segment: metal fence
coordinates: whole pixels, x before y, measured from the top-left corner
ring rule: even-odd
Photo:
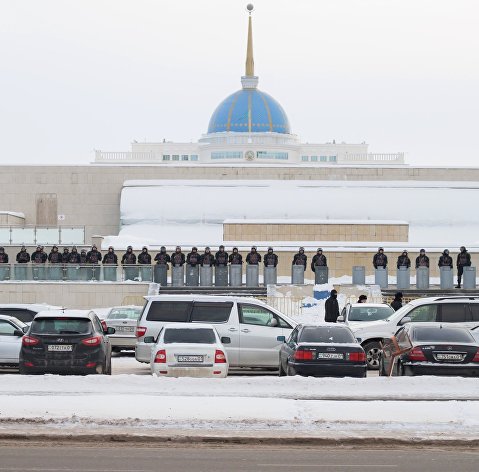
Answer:
[[[24,226],[25,227],[13,226],[0,226],[0,245],[60,245],[85,245],[85,227],[68,227],[64,226],[54,227]]]

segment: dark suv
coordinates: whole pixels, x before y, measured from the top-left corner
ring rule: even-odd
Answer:
[[[72,310],[51,310],[38,313],[22,340],[20,355],[19,369],[21,374],[55,373],[70,374],[111,374],[111,345],[107,334],[114,334],[114,328],[104,329],[96,314],[90,311]]]

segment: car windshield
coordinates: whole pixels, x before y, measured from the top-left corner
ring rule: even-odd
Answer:
[[[322,327],[305,327],[301,332],[299,342],[318,343],[353,343],[356,341],[353,335],[348,329],[341,327]]]
[[[84,318],[35,318],[30,329],[32,334],[87,334],[91,333],[91,320]]]
[[[112,320],[125,319],[138,320],[142,310],[141,308],[113,308],[110,312],[107,319]]]
[[[414,305],[408,303],[396,311],[392,313],[391,313],[389,317],[384,320],[389,321],[393,315],[396,320],[396,314],[398,319],[400,319],[408,313],[414,308]]]
[[[164,344],[179,343],[209,344],[214,344],[216,340],[215,334],[213,330],[208,328],[184,329],[179,328],[175,329],[170,328],[165,330],[164,337]]]
[[[473,337],[468,330],[459,328],[438,327],[417,327],[413,329],[412,338],[413,340],[419,342],[438,342],[461,343],[470,343],[475,341]]]
[[[391,307],[387,306],[381,307],[376,307],[367,306],[363,307],[351,307],[348,318],[349,321],[373,321],[382,320],[387,318],[395,312]]]

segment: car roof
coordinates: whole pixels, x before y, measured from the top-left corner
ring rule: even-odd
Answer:
[[[48,310],[40,312],[35,316],[35,319],[40,318],[51,318],[66,317],[85,318],[89,318],[91,314],[95,313],[91,310],[78,310],[69,309],[65,310]]]
[[[351,307],[356,307],[360,308],[369,307],[379,308],[380,307],[384,308],[384,307],[392,309],[389,304],[385,303],[350,303]]]
[[[62,309],[62,307],[60,306],[51,305],[44,303],[21,304],[13,303],[1,303],[0,305],[0,309],[6,308],[17,309],[27,309],[38,312],[47,310],[56,309]]]
[[[438,329],[450,328],[459,329],[470,331],[470,329],[458,323],[436,322],[410,322],[403,325],[409,329],[414,329],[419,327],[423,328]]]
[[[205,328],[215,330],[214,326],[212,324],[204,323],[198,323],[194,322],[196,323],[169,323],[165,325],[165,329],[194,329]]]
[[[115,306],[108,308],[110,311],[116,310],[127,309],[135,309],[142,310],[143,308],[143,306],[137,305],[123,305],[121,306]]]
[[[344,329],[350,331],[352,330],[346,325],[342,323],[334,323],[320,322],[322,323],[314,324],[302,324],[298,325],[299,330],[300,329],[309,328],[335,328]]]
[[[457,295],[452,296],[425,297],[415,299],[410,301],[409,304],[414,305],[414,306],[419,305],[437,302],[458,303],[464,303],[466,300],[470,303],[479,303],[479,296],[465,295]]]

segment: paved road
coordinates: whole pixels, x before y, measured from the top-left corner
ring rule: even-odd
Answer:
[[[479,450],[470,451],[457,450],[451,451],[434,449],[382,450],[292,448],[242,446],[234,447],[176,447],[172,445],[167,447],[157,447],[131,446],[124,444],[116,446],[106,445],[102,447],[85,446],[32,444],[0,445],[0,472],[158,472],[180,471],[205,472],[238,472],[303,471],[340,472],[402,471],[413,472],[420,471],[449,472],[453,471],[474,472],[478,471]]]

